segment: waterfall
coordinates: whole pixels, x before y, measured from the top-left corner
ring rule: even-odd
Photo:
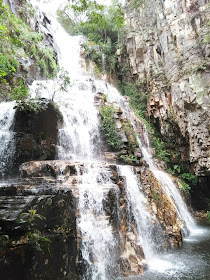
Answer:
[[[187,208],[187,207],[176,186],[169,175],[165,172],[160,170],[156,167],[152,158],[152,156],[149,152],[149,142],[146,130],[144,130],[144,134],[145,142],[147,143],[148,147],[142,147],[142,150],[145,161],[149,164],[150,169],[153,173],[161,185],[162,188],[171,202],[175,208],[177,212],[182,228],[182,229],[184,236],[191,234],[196,231],[197,227]],[[142,146],[141,141],[142,140],[138,139],[140,145]]]
[[[59,132],[58,153],[58,159],[62,160],[66,159],[74,161],[81,161],[85,162],[83,171],[77,169],[77,173],[81,178],[78,188],[79,192],[78,203],[79,212],[77,222],[77,228],[81,235],[80,247],[81,249],[81,262],[85,267],[85,271],[84,280],[106,280],[115,279],[114,274],[117,270],[115,251],[116,247],[116,242],[114,237],[113,230],[104,208],[104,201],[106,201],[108,192],[112,187],[111,180],[111,176],[104,166],[99,164],[100,160],[100,147],[99,125],[97,109],[94,104],[94,100],[95,92],[101,92],[107,94],[110,102],[117,102],[130,119],[131,117],[131,112],[125,101],[115,88],[103,81],[95,81],[93,77],[84,72],[84,63],[80,56],[80,45],[83,40],[81,36],[73,37],[69,36],[63,29],[57,21],[55,13],[59,3],[51,0],[46,2],[31,0],[31,3],[47,14],[51,18],[51,23],[48,28],[51,30],[58,49],[58,56],[60,65],[69,72],[71,80],[71,84],[66,92],[57,92],[54,99],[63,115],[64,123]],[[118,168],[121,175],[125,177],[126,183],[126,193],[127,203],[131,213],[134,217],[139,237],[138,243],[142,245],[148,262],[156,256],[162,243],[162,234],[161,229],[157,229],[155,237],[152,224],[154,218],[149,214],[143,193],[132,168],[127,166],[120,166]],[[151,170],[159,182],[173,204],[179,217],[183,222],[183,229],[186,234],[188,229],[191,233],[195,226],[186,206],[181,197],[174,184],[168,175],[156,167],[148,151],[149,145],[148,141],[145,142],[147,146],[142,146],[140,138],[139,143],[145,159],[150,166]],[[31,86],[32,96],[45,97],[49,98],[52,95],[53,89],[56,85],[56,78],[52,81],[40,81],[36,82]],[[43,90],[37,90],[38,84],[42,84]],[[156,240],[159,235],[160,239]]]
[[[129,106],[126,102],[125,98],[121,96],[117,90],[110,88],[110,93],[108,93],[108,97],[111,102],[117,102],[130,120],[134,129],[136,132],[138,143],[143,155],[144,159],[147,163],[149,165],[150,169],[156,178],[159,182],[163,190],[166,194],[175,208],[179,217],[183,232],[184,236],[191,234],[197,230],[197,227],[188,209],[175,184],[167,173],[157,168],[155,164],[151,154],[149,151],[150,149],[148,136],[147,131],[145,125],[143,127],[143,134],[141,139],[137,132],[137,130],[133,120],[133,113]]]
[[[111,224],[104,208],[104,204],[107,199],[107,195],[109,191],[113,186],[111,183],[111,175],[106,169],[104,165],[97,163],[100,159],[100,147],[99,127],[98,112],[94,102],[95,92],[97,87],[97,92],[103,92],[106,87],[105,81],[94,81],[92,77],[85,72],[82,67],[83,61],[80,56],[80,45],[83,40],[82,36],[70,37],[63,29],[56,19],[55,12],[59,4],[54,1],[49,1],[46,3],[42,3],[32,0],[32,4],[39,7],[40,11],[45,12],[51,20],[51,25],[47,28],[51,29],[57,47],[59,62],[60,66],[67,70],[70,76],[71,83],[66,92],[57,92],[53,100],[58,104],[59,108],[62,113],[64,122],[63,127],[59,130],[58,155],[59,160],[85,161],[84,170],[77,170],[77,175],[82,178],[78,186],[78,212],[77,225],[78,233],[81,237],[80,247],[81,253],[81,260],[79,256],[79,265],[81,262],[82,270],[81,274],[84,280],[102,280],[113,279],[117,269],[115,256],[116,244]],[[57,82],[56,78],[52,81],[35,81],[31,87],[31,93],[33,97],[39,97],[50,98]]]
[[[138,233],[139,243],[144,250],[144,254],[149,265],[154,256],[161,250],[159,250],[163,245],[164,242],[161,228],[156,229],[155,235],[154,232],[153,223],[153,219],[154,219],[147,209],[147,201],[142,191],[141,192],[141,187],[133,170],[133,167],[129,166],[118,166],[119,171],[120,175],[125,177],[126,181],[126,193],[128,202],[128,206],[131,210],[131,215],[133,215],[136,223]],[[158,236],[158,241],[157,239]]]
[[[79,231],[81,232],[82,237],[81,244],[83,264],[86,268],[84,279],[98,279],[102,280],[113,279],[114,273],[116,273],[116,264],[115,251],[116,243],[112,233],[112,229],[110,224],[108,215],[105,214],[103,203],[106,199],[108,192],[112,186],[110,175],[102,166],[95,163],[96,164],[86,164],[82,178],[82,182],[79,186],[79,195],[80,217],[77,222]]]
[[[0,144],[1,142],[0,149],[0,179],[4,178],[9,172],[12,161],[14,150],[14,133],[12,132],[12,128],[14,117],[15,111],[13,107],[14,107],[14,102],[4,102],[0,103]]]

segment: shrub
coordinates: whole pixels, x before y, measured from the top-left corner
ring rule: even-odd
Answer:
[[[41,74],[45,77],[50,74],[55,77],[57,70],[56,61],[54,57],[54,54],[51,48],[43,48],[41,43],[44,37],[42,32],[36,32],[31,29],[29,25],[12,13],[7,6],[5,6],[2,0],[0,0],[0,91],[1,97],[13,98],[22,99],[24,92],[26,97],[26,86],[19,84],[19,79],[10,79],[19,71],[19,63],[24,57],[27,61],[32,58],[36,62],[37,68],[40,67]],[[21,4],[20,11],[24,19],[23,13],[24,9],[30,12],[31,17],[34,13],[31,5],[24,0]],[[27,73],[22,76],[25,81],[27,77]],[[17,84],[14,83],[17,80]]]
[[[147,109],[147,102],[148,96],[147,91],[146,84],[145,80],[140,80],[139,82],[135,84],[129,83],[119,83],[118,87],[122,95],[124,95],[129,96],[130,100],[130,104],[132,108],[136,111],[139,116],[144,118],[146,117]]]
[[[102,134],[105,139],[106,143],[114,150],[118,150],[120,149],[122,145],[122,141],[120,136],[117,130],[115,118],[114,119],[115,110],[113,106],[109,106],[103,105],[100,109],[100,114],[102,119],[102,123],[101,130]]]
[[[180,176],[185,180],[186,180],[194,185],[198,184],[197,183],[197,176],[191,173],[184,173]]]
[[[182,180],[179,179],[179,183],[180,183],[182,187],[182,191],[186,193],[190,193],[189,192],[191,189],[191,187],[186,183]]]
[[[16,58],[11,58],[5,54],[4,54],[0,56],[0,77],[10,77],[16,72],[19,67],[19,63]]]
[[[47,76],[47,67],[46,63],[44,59],[41,59],[39,62],[40,70],[42,75],[45,77]]]
[[[135,164],[137,162],[137,158],[133,155],[121,155],[120,158],[121,159],[126,163],[131,164]]]
[[[12,95],[12,99],[17,100],[24,100],[28,95],[29,90],[27,86],[24,83],[23,79],[19,79],[18,81],[18,85],[13,89]]]

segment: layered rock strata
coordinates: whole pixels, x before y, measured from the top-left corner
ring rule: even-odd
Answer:
[[[50,238],[50,243],[46,244],[44,250],[41,252],[35,250],[29,251],[22,250],[20,246],[12,246],[7,250],[2,250],[0,263],[1,269],[5,279],[28,279],[32,280],[39,279],[43,280],[48,279],[80,279],[84,268],[81,257],[80,246],[80,232],[77,232],[76,225],[76,219],[80,212],[78,204],[78,187],[80,183],[84,168],[84,163],[74,163],[67,161],[33,161],[21,165],[20,169],[21,179],[19,183],[8,186],[1,187],[0,192],[0,225],[4,234],[14,239],[19,240],[24,233],[24,227],[20,231],[16,229],[17,225],[16,221],[21,213],[25,213],[30,209],[35,209],[38,213],[46,218],[37,222],[37,229],[46,237]],[[117,166],[113,164],[101,163],[102,170],[111,174],[111,185],[101,186],[107,189],[103,205],[108,219],[113,228],[113,232],[118,244],[116,251],[118,255],[118,263],[120,264],[122,276],[137,275],[143,272],[146,266],[143,249],[138,243],[137,231],[134,217],[129,217],[128,201],[126,195],[126,188],[123,176],[119,176]],[[162,191],[159,184],[149,170],[145,167],[134,167],[134,172],[138,175],[139,181],[145,195],[148,210],[153,217],[154,231],[160,227],[163,229],[165,242],[164,247],[175,246],[179,245],[182,241],[180,227],[175,210],[172,205]],[[12,265],[18,260],[18,265]],[[13,275],[19,275],[17,278]],[[93,166],[97,163],[92,163]]]
[[[15,114],[14,119],[14,128],[13,130],[15,134],[15,152],[13,162],[12,177],[18,173],[19,166],[24,162],[32,160],[52,160],[56,159],[57,150],[58,134],[58,130],[62,125],[62,116],[55,104],[51,102],[46,99],[36,101],[34,109],[30,105],[23,107],[18,107]]]
[[[134,10],[130,9],[127,10],[127,21],[130,31],[127,36],[127,49],[129,56],[132,73],[138,80],[146,77],[150,95],[148,106],[149,115],[163,136],[170,137],[182,155],[188,155],[192,170],[199,176],[209,176],[210,169],[209,154],[209,85],[210,81],[209,76],[209,58],[210,54],[209,41],[209,2],[204,0],[190,1],[177,1],[173,0],[157,1],[151,0],[145,2],[138,8]]]

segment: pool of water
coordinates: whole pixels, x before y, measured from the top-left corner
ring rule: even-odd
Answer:
[[[210,226],[204,226],[199,228],[195,233],[184,240],[183,246],[177,249],[161,255],[157,258],[153,260],[148,271],[147,270],[143,276],[138,276],[126,278],[126,280],[190,280],[210,280]]]

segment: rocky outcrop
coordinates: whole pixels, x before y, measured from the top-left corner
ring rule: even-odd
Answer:
[[[209,37],[208,33],[209,11],[209,6],[208,1],[203,0],[191,1],[178,1],[172,0],[160,1],[148,0],[136,10],[127,9],[127,20],[130,30],[127,35],[127,51],[129,55],[132,73],[138,80],[146,77],[150,94],[148,106],[149,115],[163,136],[170,137],[179,151],[183,155],[189,155],[189,160],[191,164],[191,169],[199,176],[208,176],[210,171],[209,152],[209,146],[208,142],[209,132],[208,128],[209,118],[209,101],[208,94],[210,81],[209,80]]]
[[[58,130],[62,125],[62,116],[59,110],[53,102],[49,102],[48,100],[43,99],[32,103],[27,106],[27,103],[19,104],[15,114],[14,121],[15,143],[15,152],[13,160],[14,167],[11,176],[17,174],[20,164],[27,161],[36,160],[52,160],[56,158],[57,150],[58,134]]]
[[[134,165],[138,166],[143,165],[142,154],[137,139],[136,134],[130,120],[129,121],[128,117],[116,103],[111,103],[104,99],[104,93],[98,93],[95,97],[95,104],[99,107],[101,126],[101,134],[103,141],[104,139],[101,149],[104,155],[104,159],[109,162],[116,163],[122,163]],[[114,147],[108,143],[118,140],[119,144],[115,147]],[[109,126],[105,125],[107,127],[104,127],[104,121],[110,120]],[[116,135],[112,134],[114,129],[116,131]],[[103,110],[107,110],[104,116]],[[128,101],[125,105],[129,106]]]
[[[55,45],[50,27],[51,22],[46,15],[37,10],[26,0],[4,0],[2,7],[2,16],[7,33],[5,35],[1,40],[5,37],[7,42],[3,44],[1,52],[5,55],[5,61],[8,61],[7,64],[13,62],[13,70],[8,71],[8,66],[1,65],[2,69],[5,67],[4,79],[0,81],[0,100],[22,99],[22,98],[26,97],[26,92],[27,86],[37,79],[41,80],[46,77],[55,76],[58,70],[57,66],[57,54]],[[6,9],[5,5],[10,7]]]
[[[1,272],[5,279],[28,279],[32,280],[39,279],[43,280],[52,279],[59,279],[63,280],[72,279],[79,279],[84,273],[85,266],[81,257],[80,248],[81,235],[76,228],[76,217],[78,218],[80,211],[78,201],[78,184],[80,184],[85,167],[84,163],[73,163],[69,161],[33,161],[22,164],[20,168],[21,179],[19,183],[6,186],[0,188],[0,221],[1,233],[16,241],[10,244],[9,248],[1,249],[0,253],[1,257],[0,262]],[[110,174],[111,184],[104,186],[106,190],[104,197],[104,209],[112,226],[117,245],[116,252],[120,266],[122,276],[137,275],[143,272],[146,267],[144,253],[137,237],[137,231],[135,218],[131,214],[128,204],[124,177],[119,175],[117,165],[105,163],[100,163],[102,169],[106,174]],[[143,190],[147,199],[147,206],[153,218],[153,231],[163,228],[164,237],[164,248],[171,246],[178,246],[182,241],[180,227],[176,215],[175,210],[163,193],[160,186],[147,168],[143,167],[134,167],[134,171],[138,176]],[[43,245],[41,252],[29,246],[29,251],[20,246],[27,243],[22,237],[26,232],[25,227],[17,228],[17,220],[21,213],[26,213],[31,209],[35,210],[46,219],[37,221],[37,228],[40,232],[42,236],[49,238],[50,242]],[[96,165],[97,163],[92,163],[92,166]]]
[[[6,186],[1,188],[0,195],[1,204],[0,217],[0,223],[1,231],[8,235],[9,241],[13,240],[17,244],[12,246],[7,250],[1,248],[0,268],[2,279],[38,279],[42,280],[47,279],[75,279],[77,249],[76,238],[76,217],[75,219],[76,201],[75,196],[68,186],[57,186],[50,181],[44,180],[38,183],[38,179],[36,185],[34,183],[28,184],[24,182],[17,185]],[[29,209],[34,209],[46,219],[37,222],[36,228],[41,232],[41,236],[50,240],[50,242],[44,242],[41,247],[42,251],[35,249],[41,241],[32,238],[25,242],[23,236],[28,233],[21,226],[21,231],[17,229],[17,225],[16,221],[21,213],[27,213]]]

